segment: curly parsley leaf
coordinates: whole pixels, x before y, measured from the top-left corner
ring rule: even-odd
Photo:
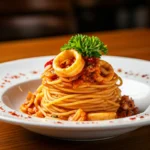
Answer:
[[[79,52],[82,56],[91,57],[99,57],[103,54],[107,54],[108,50],[106,45],[104,45],[104,43],[97,37],[93,36],[91,37],[86,35],[78,34],[76,35],[71,37],[71,39],[67,42],[69,43],[65,44],[61,47],[61,51],[72,49],[74,49]]]

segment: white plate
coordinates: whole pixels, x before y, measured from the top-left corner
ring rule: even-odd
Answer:
[[[20,106],[24,101],[28,91],[34,91],[40,83],[40,75],[44,69],[44,64],[54,56],[49,56],[47,57],[30,58],[28,59],[18,60],[0,64],[0,120],[6,122],[13,124],[19,125],[27,129],[41,134],[46,135],[53,137],[74,140],[84,140],[103,139],[117,136],[127,132],[132,131],[143,126],[150,124],[150,107],[148,107],[150,104],[150,62],[142,60],[127,58],[119,57],[115,57],[105,56],[102,58],[112,64],[114,68],[118,75],[122,76],[124,83],[122,87],[121,86],[123,96],[125,94],[131,96],[135,100],[135,104],[139,107],[140,111],[139,115],[124,118],[104,121],[92,121],[76,122],[62,121],[43,119],[29,116],[20,112],[19,109]]]

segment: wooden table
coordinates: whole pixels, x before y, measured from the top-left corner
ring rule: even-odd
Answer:
[[[51,149],[55,150],[58,149],[63,150],[90,149],[97,150],[95,149],[108,150],[134,150],[132,149],[141,150],[150,150],[150,126],[144,127],[137,130],[112,139],[102,141],[84,142],[73,142],[69,141],[57,140],[44,136],[33,133],[21,127],[12,125],[6,123],[0,122],[0,150],[13,150],[44,149],[44,150]],[[109,55],[125,56],[130,57],[138,58],[148,60],[150,60],[150,30],[146,29],[138,29],[134,30],[128,30],[118,31],[99,33],[93,33],[93,35],[99,36],[101,40],[108,45],[109,51]],[[60,47],[70,38],[69,34],[68,36],[47,38],[28,40],[22,41],[8,42],[0,43],[0,62],[29,57],[38,56],[58,54]]]

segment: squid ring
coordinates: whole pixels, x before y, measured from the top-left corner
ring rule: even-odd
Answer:
[[[100,60],[100,70],[96,71],[94,75],[93,73],[93,78],[98,82],[102,82],[102,81],[106,82],[111,80],[112,79],[114,75],[114,71],[111,65],[107,62],[103,60]]]
[[[79,54],[76,50],[70,49],[72,50],[67,50],[63,51],[56,56],[53,62],[53,67],[56,74],[61,77],[72,77],[80,73],[82,70],[85,64],[84,60],[81,55],[82,54]],[[66,60],[69,59],[70,59],[73,58],[76,60],[68,67],[64,68],[61,67],[61,63]]]
[[[101,70],[101,74],[99,74],[103,77],[103,81],[109,81],[113,78],[114,74],[114,70],[112,66],[107,62],[103,60],[101,60],[100,63]]]

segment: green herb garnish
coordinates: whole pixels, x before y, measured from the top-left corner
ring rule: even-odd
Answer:
[[[74,49],[79,52],[82,56],[89,57],[99,57],[103,54],[107,54],[107,50],[108,51],[106,44],[105,46],[104,43],[97,37],[93,36],[91,37],[86,35],[78,34],[76,35],[71,37],[71,38],[68,42],[68,43],[61,47],[61,51],[72,49]]]
[[[58,116],[53,114],[53,115],[50,116],[53,118],[58,118]]]

